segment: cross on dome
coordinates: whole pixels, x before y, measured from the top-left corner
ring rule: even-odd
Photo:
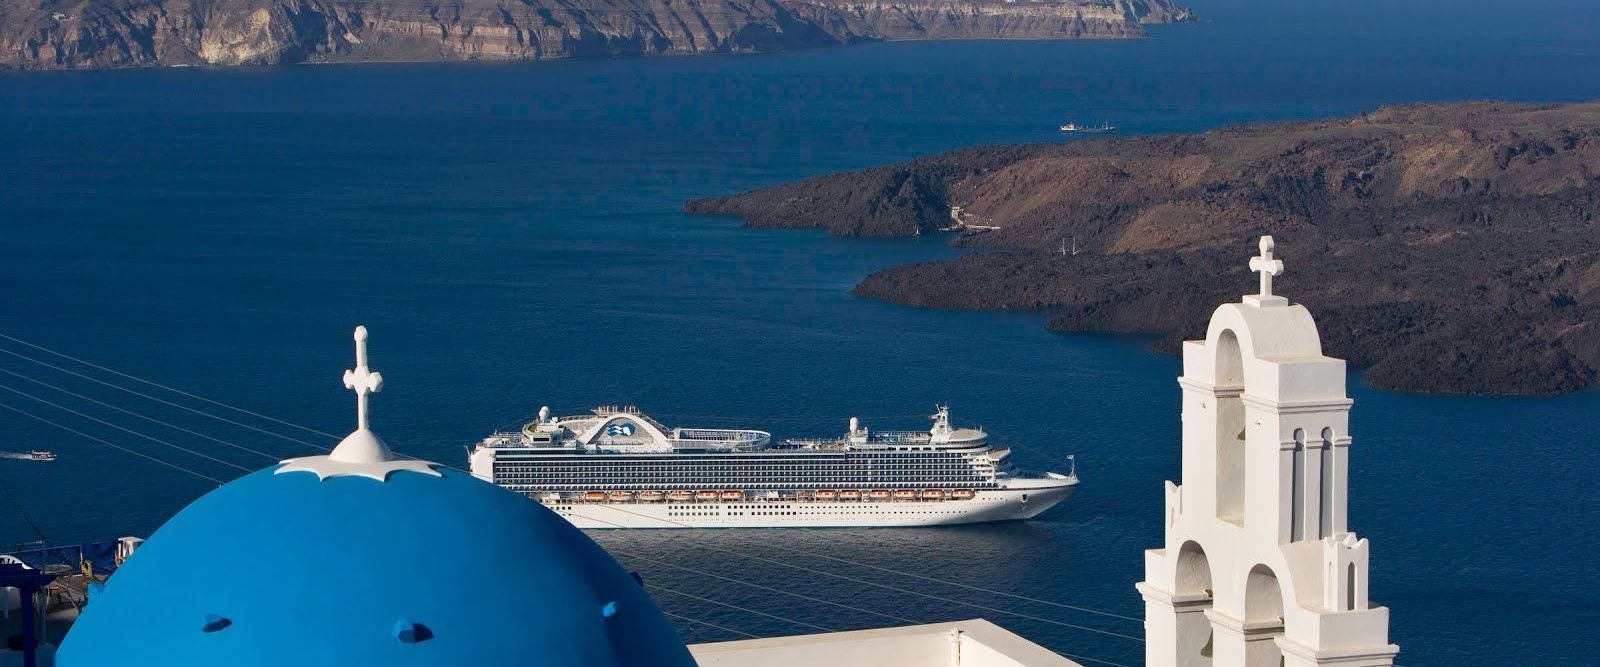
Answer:
[[[366,345],[369,331],[363,326],[357,326],[354,332],[356,351],[356,364],[354,369],[346,370],[343,376],[344,387],[355,392],[357,399],[357,429],[344,438],[328,455],[299,458],[286,461],[277,473],[302,471],[313,472],[323,479],[341,476],[362,476],[383,481],[394,471],[405,470],[436,476],[440,475],[429,462],[399,459],[369,427],[369,395],[381,390],[383,383],[382,375],[369,369]]]
[[[383,382],[381,374],[368,369],[366,342],[368,338],[368,330],[359,324],[354,331],[354,338],[356,349],[356,365],[354,369],[345,371],[343,381],[346,388],[354,391],[357,396],[358,430],[369,430],[368,407],[368,394],[381,391]]]
[[[1263,235],[1259,242],[1260,256],[1250,258],[1249,266],[1250,270],[1259,273],[1259,294],[1252,297],[1246,297],[1246,301],[1254,303],[1259,306],[1274,305],[1287,305],[1287,299],[1272,294],[1272,278],[1284,272],[1284,263],[1280,260],[1274,258],[1273,253],[1276,244],[1270,235]]]

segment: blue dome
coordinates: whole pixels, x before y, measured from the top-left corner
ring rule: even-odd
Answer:
[[[401,469],[383,481],[361,476],[331,476],[273,468],[247,475],[197,500],[159,529],[93,598],[58,652],[61,667],[100,667],[113,664],[260,667],[342,665],[691,667],[695,664],[675,631],[634,578],[584,534],[547,509],[519,495],[452,470],[440,470],[440,477]]]

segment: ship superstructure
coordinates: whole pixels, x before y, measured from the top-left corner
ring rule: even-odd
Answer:
[[[952,427],[947,407],[938,408],[929,431],[871,432],[853,417],[843,438],[783,440],[775,444],[769,432],[745,429],[669,428],[632,407],[607,406],[586,415],[556,418],[546,409],[518,432],[497,433],[476,444],[469,456],[473,475],[530,496],[582,528],[914,526],[1029,519],[1063,500],[1077,484],[1075,472],[1025,476],[1012,465],[1009,450],[992,448],[983,430]]]

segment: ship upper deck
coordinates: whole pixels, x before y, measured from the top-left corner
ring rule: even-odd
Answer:
[[[941,406],[930,418],[935,422],[928,431],[869,431],[855,418],[850,418],[849,429],[843,437],[786,439],[774,446],[770,432],[752,429],[688,427],[669,427],[645,415],[635,407],[602,406],[585,415],[553,417],[547,408],[541,409],[538,419],[525,425],[519,432],[498,432],[480,441],[479,447],[500,450],[514,449],[531,453],[642,454],[711,453],[773,453],[864,451],[907,451],[987,448],[987,434],[981,429],[951,427],[948,408]]]

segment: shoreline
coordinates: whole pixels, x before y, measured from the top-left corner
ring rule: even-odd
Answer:
[[[1088,0],[1020,4],[990,0],[903,0],[895,2],[861,2],[857,0],[796,0],[771,4],[746,0],[709,0],[704,4],[678,5],[651,0],[630,0],[601,7],[534,0],[513,8],[467,2],[442,13],[435,8],[344,0],[312,0],[294,6],[273,0],[232,0],[170,13],[156,0],[141,0],[111,13],[79,0],[79,4],[13,7],[0,31],[0,71],[131,69],[170,67],[264,67],[299,64],[473,62],[526,62],[656,56],[764,53],[888,41],[1137,39],[1148,36],[1146,26],[1193,21],[1193,12],[1168,0],[1127,0],[1110,7]]]

